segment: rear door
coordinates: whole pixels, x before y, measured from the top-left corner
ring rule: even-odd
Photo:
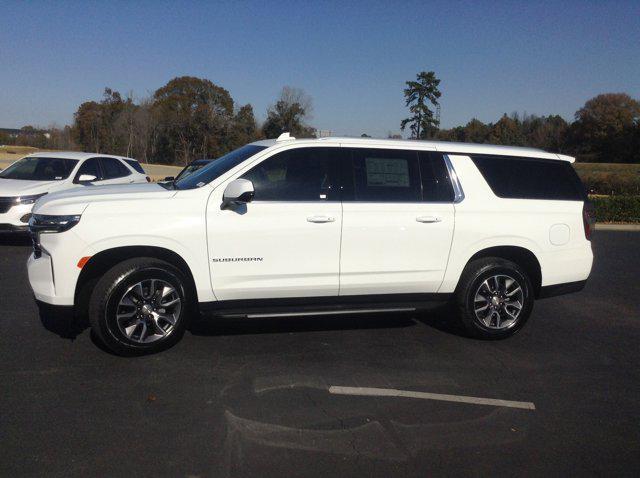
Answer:
[[[121,162],[117,158],[104,157],[99,158],[102,170],[102,178],[100,185],[121,184],[134,183],[135,178],[129,169]]]
[[[337,178],[337,158],[342,150],[338,148],[299,147],[276,153],[254,166],[239,177],[252,181],[255,191],[254,200],[245,205],[223,210],[219,209],[225,184],[217,188],[211,196],[207,210],[207,224],[212,286],[218,300],[329,296],[338,296],[339,282],[339,259],[342,212],[341,204],[335,194]]]
[[[340,295],[370,294],[429,293],[437,291],[444,277],[454,229],[453,191],[444,158],[440,153],[410,150],[363,148],[349,148],[349,157],[344,161],[341,170],[341,183],[343,190],[343,220],[341,250]]]

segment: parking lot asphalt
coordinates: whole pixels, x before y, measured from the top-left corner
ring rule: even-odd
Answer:
[[[592,276],[583,293],[537,301],[530,321],[521,333],[505,341],[478,341],[459,336],[443,309],[417,314],[260,320],[206,321],[195,326],[176,347],[157,355],[130,359],[113,356],[94,345],[88,330],[80,331],[38,312],[29,288],[25,265],[30,246],[17,238],[0,238],[0,476],[350,476],[529,475],[598,475],[639,476],[640,465],[640,232],[598,232],[594,239],[595,262]],[[430,399],[428,393],[533,403],[534,409]],[[344,390],[361,391],[361,387],[387,390],[387,395],[343,395]]]

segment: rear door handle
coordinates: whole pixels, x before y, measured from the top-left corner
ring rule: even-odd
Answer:
[[[336,218],[329,216],[318,215],[316,216],[311,216],[307,218],[308,223],[309,222],[316,223],[323,223],[334,222]]]
[[[418,222],[425,223],[437,223],[442,221],[443,220],[439,217],[433,216],[420,216],[416,218],[417,223]]]

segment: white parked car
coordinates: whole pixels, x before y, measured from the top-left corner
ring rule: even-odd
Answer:
[[[27,231],[31,211],[35,202],[46,194],[88,185],[125,184],[150,181],[141,166],[135,159],[92,153],[66,152],[43,152],[29,155],[15,162],[0,172],[0,231]]]
[[[34,251],[28,261],[29,279],[37,300],[55,306],[74,306],[79,313],[87,311],[96,336],[111,350],[122,355],[158,351],[177,342],[197,310],[220,316],[269,317],[414,310],[434,301],[448,301],[455,306],[455,314],[470,334],[484,338],[504,338],[521,329],[531,313],[534,299],[581,290],[592,269],[590,226],[582,185],[571,165],[574,158],[533,149],[470,144],[345,138],[295,139],[285,134],[277,140],[258,141],[233,151],[187,177],[169,185],[145,184],[123,187],[95,187],[44,196],[36,205],[31,223]]]

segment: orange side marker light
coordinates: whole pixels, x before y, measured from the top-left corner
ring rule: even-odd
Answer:
[[[80,269],[82,269],[90,259],[92,257],[90,256],[86,256],[84,257],[83,257],[78,261],[77,266]]]

